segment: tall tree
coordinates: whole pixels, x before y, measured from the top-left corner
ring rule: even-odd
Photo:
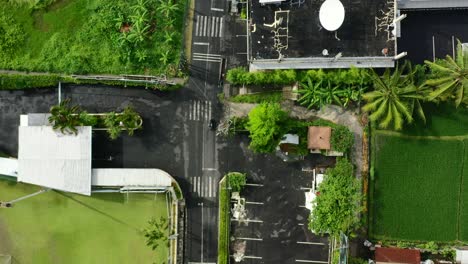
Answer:
[[[282,136],[283,136],[287,120],[287,113],[283,111],[278,103],[263,103],[251,110],[249,114],[249,120],[247,124],[247,128],[249,131],[251,140],[250,147],[254,152],[266,153],[273,152]]]
[[[468,50],[463,50],[461,43],[458,39],[456,58],[454,59],[450,56],[448,54],[444,60],[438,60],[435,62],[425,61],[433,73],[433,77],[425,82],[427,85],[435,89],[429,94],[428,98],[430,101],[439,99],[444,101],[453,99],[457,107],[462,103],[468,106]]]
[[[396,67],[392,74],[388,68],[381,77],[373,69],[370,73],[371,80],[373,81],[374,90],[363,94],[363,98],[368,102],[363,106],[363,110],[367,112],[372,112],[369,117],[372,121],[377,122],[378,126],[384,129],[391,127],[396,130],[401,130],[405,122],[412,123],[414,119],[413,116],[414,111],[425,122],[425,116],[420,102],[425,99],[425,87],[415,85],[414,76],[415,72],[409,63],[405,63],[402,67]],[[406,72],[406,76],[402,75]]]

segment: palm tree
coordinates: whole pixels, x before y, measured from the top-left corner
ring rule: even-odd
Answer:
[[[69,106],[70,99],[66,99],[61,101],[59,105],[52,106],[50,109],[51,116],[47,119],[52,126],[54,130],[60,130],[61,133],[66,134],[77,134],[77,129],[76,127],[81,125],[79,114],[79,106]]]
[[[434,74],[433,78],[426,81],[427,85],[435,89],[429,94],[428,99],[432,101],[439,99],[443,101],[451,99],[455,99],[455,105],[458,107],[461,103],[468,104],[468,59],[467,50],[463,50],[461,43],[458,39],[457,50],[457,54],[455,60],[450,56],[448,54],[445,59],[434,62],[426,61],[425,62]]]
[[[172,0],[159,0],[160,6],[156,9],[160,12],[164,14],[167,19],[170,15],[178,10],[178,8],[177,4],[174,4]]]
[[[376,90],[363,94],[363,98],[368,102],[363,107],[364,111],[373,113],[369,116],[371,121],[377,122],[379,126],[384,129],[388,128],[392,123],[395,130],[401,130],[405,121],[409,123],[413,122],[413,112],[416,112],[421,119],[425,122],[425,116],[420,101],[425,99],[425,90],[423,86],[417,87],[414,83],[413,77],[414,73],[409,63],[405,63],[402,68],[397,66],[392,74],[388,68],[382,77],[372,70],[370,76]],[[406,69],[407,74],[404,78],[402,75]]]
[[[328,88],[322,89],[322,93],[325,103],[326,104],[330,104],[334,103],[341,106],[343,105],[341,99],[344,93],[344,89],[343,91],[339,86],[332,87],[330,81],[328,83]]]
[[[164,65],[167,65],[170,59],[170,50],[166,50],[165,52],[161,52],[160,55],[161,57],[159,58],[160,62]]]

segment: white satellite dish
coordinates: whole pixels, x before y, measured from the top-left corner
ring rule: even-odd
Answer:
[[[320,22],[323,27],[324,28],[329,31],[335,31],[339,29],[344,22],[345,14],[345,10],[343,4],[338,0],[326,0],[322,5],[319,12],[319,16]]]

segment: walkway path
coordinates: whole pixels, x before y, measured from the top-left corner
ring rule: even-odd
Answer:
[[[283,109],[289,112],[289,116],[300,119],[311,119],[318,118],[325,119],[344,126],[348,127],[354,135],[355,141],[351,155],[353,163],[356,165],[356,175],[359,179],[361,177],[363,154],[362,140],[363,134],[363,128],[359,121],[358,115],[350,111],[347,111],[338,106],[332,105],[328,105],[319,110],[310,110],[303,107],[293,105],[293,103],[288,101],[282,105]],[[240,117],[244,117],[257,105],[255,104],[226,102],[226,116],[230,118],[235,116]]]

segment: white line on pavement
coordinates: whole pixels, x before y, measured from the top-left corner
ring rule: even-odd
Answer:
[[[245,203],[247,204],[262,205],[265,203],[261,202],[250,202],[246,201]]]
[[[220,63],[221,61],[221,59],[208,59],[198,58],[194,57],[193,60],[194,61],[201,61],[212,62],[216,62]]]
[[[252,220],[246,219],[248,220],[241,220],[244,222],[261,223],[263,223],[263,221],[261,220]],[[231,221],[239,221],[239,220],[232,218]]]
[[[263,241],[263,239],[261,238],[252,238],[242,237],[238,237],[235,239],[244,240],[259,241]]]
[[[209,181],[209,197],[214,197],[212,191],[212,179],[210,176]]]
[[[218,8],[213,8],[212,6],[211,10],[213,11],[217,11],[222,12],[224,11],[224,9]]]
[[[211,101],[209,101],[208,104],[208,120],[211,120],[211,110],[212,112],[211,107]]]
[[[301,241],[297,241],[297,244],[301,244],[314,245],[320,245],[324,246],[329,245],[324,243],[318,242],[309,242]]]
[[[197,15],[197,20],[195,30],[195,36],[198,36],[199,32],[199,25],[200,19],[200,15]]]
[[[207,24],[207,17],[203,16],[203,20],[204,22],[202,36],[206,36]]]
[[[205,42],[194,42],[193,45],[208,46],[209,46],[209,43]]]
[[[249,183],[244,184],[247,186],[262,187],[263,187],[263,184],[257,184]]]
[[[207,57],[205,56],[212,57],[216,57],[221,58],[221,55],[217,54],[212,54],[196,53],[194,51],[193,55],[196,56],[202,56]]]
[[[224,35],[223,29],[224,25],[224,19],[222,16],[220,19],[220,37],[223,37]]]
[[[328,262],[324,261],[317,261],[307,260],[298,259],[294,260],[297,262],[308,263],[315,263],[320,264],[325,263],[323,264],[328,264]]]
[[[214,30],[215,24],[215,17],[211,17],[211,30],[210,34],[212,37],[216,35],[213,34],[215,34]]]

